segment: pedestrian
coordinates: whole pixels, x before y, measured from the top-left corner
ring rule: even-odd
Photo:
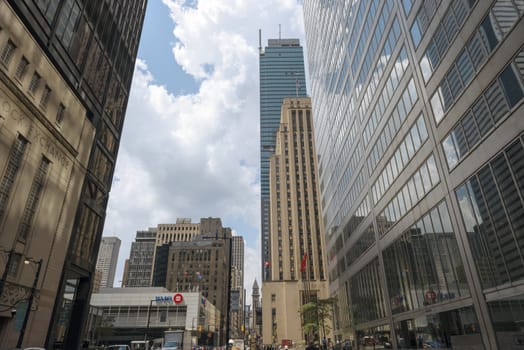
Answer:
[[[417,344],[418,348],[422,349],[423,347],[423,338],[420,334],[417,341],[419,343]]]

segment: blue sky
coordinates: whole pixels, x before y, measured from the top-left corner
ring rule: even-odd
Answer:
[[[255,278],[260,282],[260,233],[259,163],[258,29],[262,29],[262,42],[265,47],[268,38],[278,38],[279,23],[282,27],[282,37],[299,38],[304,45],[302,9],[297,0],[208,0],[194,1],[172,0],[149,0],[141,40],[109,203],[104,231],[104,236],[119,236],[122,242],[114,286],[121,284],[124,263],[137,230],[143,230],[161,223],[174,223],[178,217],[192,218],[195,223],[203,217],[220,217],[224,226],[231,227],[235,234],[242,235],[245,241],[245,286],[249,292]]]

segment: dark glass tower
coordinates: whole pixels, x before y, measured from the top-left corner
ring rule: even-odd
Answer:
[[[105,218],[105,212],[112,180],[140,35],[146,8],[146,0],[127,1],[123,0],[6,0],[25,25],[54,67],[85,108],[87,116],[96,130],[90,153],[87,173],[84,180],[72,230],[64,233],[61,239],[69,239],[68,247],[50,325],[40,324],[40,328],[49,327],[45,348],[52,349],[60,343],[63,349],[78,349],[83,338],[83,330],[88,316],[89,302],[97,256]]]
[[[304,8],[316,143],[319,155],[319,179],[327,249],[330,291],[340,304],[335,308],[334,337],[367,346],[402,348],[442,347],[446,348],[507,349],[521,333],[524,297],[521,287],[524,282],[524,7],[523,1],[437,0],[415,0],[323,1],[305,0]]]
[[[303,50],[298,39],[268,39],[268,45],[263,52],[260,47],[260,158],[261,208],[262,266],[262,279],[266,280],[266,264],[270,261],[269,238],[270,240],[269,206],[269,158],[274,151],[275,145],[275,134],[279,126],[280,120],[281,105],[285,97],[306,97],[306,91]]]

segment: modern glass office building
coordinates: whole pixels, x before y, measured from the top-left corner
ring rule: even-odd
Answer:
[[[298,39],[268,39],[268,45],[264,50],[260,47],[259,69],[260,75],[260,172],[261,194],[261,205],[262,271],[263,281],[267,278],[265,271],[266,262],[270,262],[269,235],[269,158],[274,151],[276,132],[279,126],[280,120],[281,105],[285,97],[306,97],[306,89],[303,50]]]
[[[369,345],[398,348],[425,348],[429,347],[491,349],[516,349],[523,344],[524,290],[524,23],[524,5],[523,1],[428,0],[304,1],[304,11],[320,181],[323,221],[325,226],[331,296],[337,297],[340,306],[335,310],[334,336],[341,340],[348,339],[361,348]]]

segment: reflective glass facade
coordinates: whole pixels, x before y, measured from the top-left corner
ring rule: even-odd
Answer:
[[[260,165],[261,201],[262,267],[262,277],[265,281],[269,276],[265,267],[267,262],[271,261],[269,243],[270,216],[269,211],[269,157],[274,153],[276,133],[280,123],[281,108],[284,97],[306,97],[306,89],[303,50],[298,39],[268,39],[268,46],[261,50],[259,59],[260,69]]]
[[[325,225],[330,291],[340,301],[334,316],[334,337],[362,348],[372,345],[397,348],[440,348],[510,349],[518,343],[521,328],[524,276],[524,87],[524,8],[522,1],[430,0],[424,1],[360,0],[323,2],[304,0],[304,12],[316,143],[319,156],[319,176],[323,221]]]

